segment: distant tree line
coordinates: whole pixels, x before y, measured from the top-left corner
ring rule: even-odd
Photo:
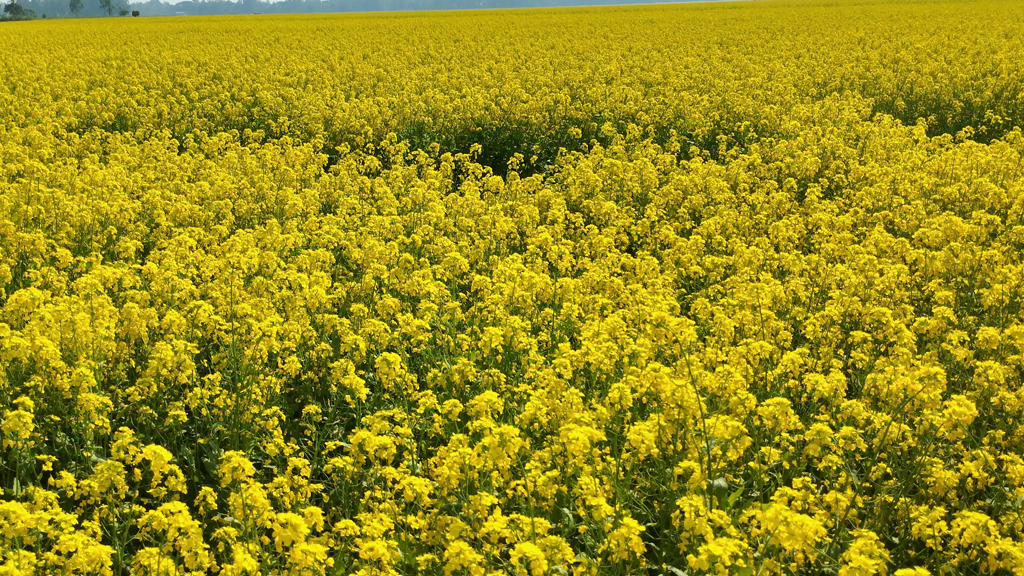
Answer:
[[[10,0],[3,6],[3,14],[0,20],[28,20],[40,18],[94,17],[128,16],[132,11],[127,0]]]
[[[146,2],[130,3],[126,0],[10,0],[4,7],[3,20],[21,20],[42,17],[50,18],[127,16],[136,10],[142,16],[246,14],[279,14],[331,12],[358,12],[513,8],[624,4],[631,4],[655,2],[661,0],[287,0],[272,2],[257,0],[187,0],[173,4],[154,0]]]
[[[37,18],[38,14],[31,8],[27,8],[14,0],[12,0],[6,4],[4,4],[2,14],[0,14],[0,21],[10,21],[29,20]]]

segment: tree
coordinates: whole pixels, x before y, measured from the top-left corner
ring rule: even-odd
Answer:
[[[18,4],[17,4],[15,0],[11,0],[9,3],[4,6],[4,14],[11,19],[15,19],[19,18],[24,17],[24,8]]]
[[[112,16],[115,8],[113,4],[112,0],[99,0],[101,8],[107,12],[108,16]]]
[[[75,15],[79,15],[82,8],[83,4],[82,0],[70,0],[69,4],[69,8],[71,12]]]

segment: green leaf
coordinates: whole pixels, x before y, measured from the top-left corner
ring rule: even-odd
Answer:
[[[744,491],[744,487],[740,485],[740,487],[730,494],[728,498],[728,507],[731,508],[733,507]]]
[[[689,576],[688,572],[669,565],[664,566],[676,576]]]

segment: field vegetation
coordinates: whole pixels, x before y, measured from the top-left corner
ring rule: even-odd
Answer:
[[[422,574],[438,576],[696,574],[963,575],[1024,573],[1024,47],[1024,3],[988,1],[761,2],[620,8],[378,15],[37,21],[4,24],[0,53],[0,574]]]

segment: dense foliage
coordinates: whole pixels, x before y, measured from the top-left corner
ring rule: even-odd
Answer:
[[[0,574],[503,574],[928,574],[1024,573],[1024,312],[1024,134],[1024,5],[999,2],[758,3],[426,15],[58,21],[10,24],[0,42],[0,273]]]

